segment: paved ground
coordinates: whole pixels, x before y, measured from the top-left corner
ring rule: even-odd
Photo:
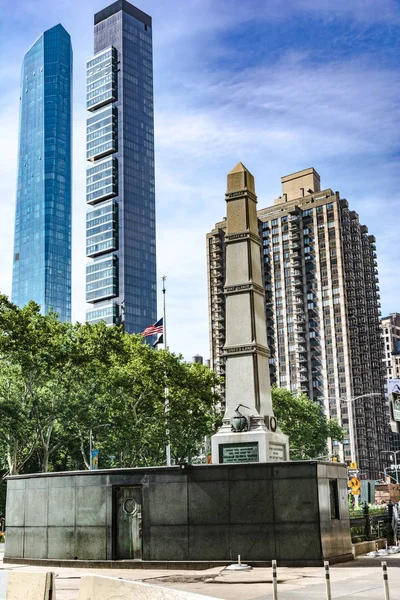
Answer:
[[[272,600],[271,569],[257,568],[247,572],[233,572],[220,567],[203,571],[178,571],[105,569],[101,570],[54,568],[56,574],[57,600],[77,600],[80,576],[88,572],[134,580],[139,580],[176,589],[185,590],[228,600]],[[332,598],[344,600],[384,600],[384,595],[380,563],[382,559],[361,557],[355,561],[331,567]],[[302,600],[325,599],[326,595],[323,568],[283,568],[278,566],[278,600]],[[389,574],[390,600],[400,600],[400,553],[387,559]],[[33,567],[17,565],[2,565],[2,549],[0,544],[0,569],[24,571],[47,571],[46,567]]]

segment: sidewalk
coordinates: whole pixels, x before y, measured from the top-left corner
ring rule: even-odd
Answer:
[[[77,600],[80,576],[86,573],[99,574],[133,580],[144,581],[169,588],[193,592],[227,600],[272,600],[271,568],[257,568],[250,571],[236,572],[219,567],[202,571],[172,571],[129,569],[80,569],[52,568],[56,575],[57,600]],[[380,559],[361,557],[354,561],[331,567],[332,598],[344,600],[379,600],[384,598]],[[287,568],[278,566],[278,600],[309,600],[326,598],[323,567],[297,568]],[[400,600],[400,555],[394,555],[387,559],[391,600]],[[0,546],[0,569],[39,572],[49,570],[44,567],[33,567],[17,565],[3,565],[2,556],[4,548]]]

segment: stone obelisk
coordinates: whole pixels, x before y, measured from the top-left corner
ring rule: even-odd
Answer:
[[[227,211],[225,243],[226,247],[226,278],[224,291],[226,303],[226,339],[224,349],[226,364],[226,408],[222,427],[212,438],[212,463],[281,461],[289,459],[288,437],[278,430],[276,420],[273,413],[269,372],[269,350],[267,345],[263,279],[261,265],[261,240],[259,235],[254,178],[241,162],[228,174],[226,199]]]

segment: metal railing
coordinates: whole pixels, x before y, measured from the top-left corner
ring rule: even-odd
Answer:
[[[395,536],[393,525],[393,503],[389,502],[387,506],[371,510],[366,502],[362,507],[362,511],[350,511],[350,523],[352,542],[364,541],[377,539],[381,537],[392,537],[391,534],[393,530],[393,537]],[[388,524],[392,531],[387,531]]]

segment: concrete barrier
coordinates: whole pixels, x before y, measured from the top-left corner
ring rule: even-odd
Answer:
[[[50,572],[44,573],[14,572],[6,571],[0,571],[0,600],[55,600],[55,592],[54,573]]]
[[[385,544],[386,540],[384,539],[379,539],[377,540],[367,541],[356,543],[352,545],[352,552],[354,557],[356,557],[374,551],[376,548],[376,544],[378,544],[379,549],[385,548]]]
[[[108,577],[87,575],[81,577],[78,600],[184,600],[217,600],[216,598],[173,589],[160,587],[144,583]]]
[[[6,600],[7,596],[7,591],[8,575],[8,571],[0,571],[0,600]]]

